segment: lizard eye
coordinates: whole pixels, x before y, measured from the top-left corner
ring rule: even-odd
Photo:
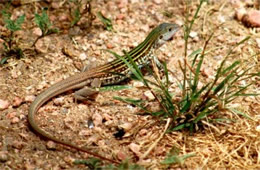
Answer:
[[[162,39],[163,37],[164,36],[160,35],[159,39]]]
[[[169,28],[169,32],[173,31],[172,30],[172,28]]]

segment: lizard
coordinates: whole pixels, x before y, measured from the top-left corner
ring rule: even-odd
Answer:
[[[34,132],[43,137],[47,139],[66,146],[85,152],[95,157],[114,163],[118,164],[119,162],[105,157],[93,152],[89,151],[89,149],[82,147],[80,147],[72,143],[58,138],[50,134],[41,128],[36,122],[35,118],[39,108],[52,98],[63,93],[71,90],[75,90],[80,89],[74,93],[76,99],[84,100],[88,96],[96,93],[93,87],[99,87],[113,84],[117,84],[128,78],[124,75],[131,74],[131,71],[125,62],[120,59],[116,59],[101,66],[99,66],[80,72],[53,85],[46,90],[39,94],[32,103],[29,108],[28,119],[29,124]],[[174,23],[162,23],[153,29],[148,35],[143,42],[128,52],[128,54],[132,59],[140,68],[154,60],[156,64],[160,64],[159,61],[153,52],[168,41],[172,39],[174,35],[180,28],[180,26]],[[121,57],[128,58],[126,54]],[[114,73],[120,73],[118,74],[112,74]]]

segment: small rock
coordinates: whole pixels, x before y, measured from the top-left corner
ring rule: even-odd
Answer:
[[[60,106],[64,104],[64,97],[58,97],[60,98],[55,98],[54,101],[53,101],[56,106]]]
[[[218,18],[218,20],[222,23],[224,23],[226,20],[224,16],[223,15],[219,15]]]
[[[8,108],[10,104],[7,100],[4,100],[0,99],[0,110],[3,110]]]
[[[51,5],[52,8],[57,9],[61,7],[61,3],[58,1],[54,2],[52,2]]]
[[[124,152],[120,150],[119,151],[117,154],[118,159],[121,160],[126,160],[127,158],[127,154]]]
[[[147,134],[148,130],[146,129],[141,129],[139,132],[140,136],[145,136],[143,135]]]
[[[120,13],[121,14],[118,14],[116,18],[119,20],[123,20],[125,17],[125,15]]]
[[[8,113],[6,116],[6,118],[10,119],[14,118],[17,114],[17,112],[10,112],[12,113]]]
[[[245,8],[240,8],[236,10],[235,15],[237,19],[237,20],[241,21],[244,15],[247,13]]]
[[[235,8],[240,8],[244,6],[243,2],[240,0],[232,0],[230,1],[232,6]]]
[[[111,49],[115,47],[111,44],[111,43],[107,43],[106,45],[108,49]]]
[[[138,157],[141,155],[140,150],[140,146],[134,143],[131,143],[129,146],[130,150],[135,153]]]
[[[12,113],[8,113],[6,116],[6,118],[10,119],[14,118],[17,114],[17,112],[10,112]]]
[[[222,60],[223,58],[223,56],[221,55],[216,55],[218,56],[214,56],[212,57],[216,60]]]
[[[256,42],[259,49],[260,49],[260,38],[256,38]]]
[[[250,24],[250,26],[256,27],[260,27],[260,11],[258,10],[252,10],[254,11],[250,11],[248,14],[248,21]]]
[[[20,120],[18,117],[14,117],[11,121],[12,124],[18,123]]]
[[[0,151],[0,162],[5,162],[9,159],[8,156],[7,152],[5,151]]]
[[[254,0],[245,0],[245,5],[249,7],[254,5]]]
[[[17,107],[20,106],[23,101],[21,98],[16,96],[14,99],[13,104],[13,106]]]
[[[118,3],[118,8],[121,9],[127,6],[128,2],[128,0],[121,0],[119,4]]]
[[[190,37],[194,39],[194,38],[198,37],[198,33],[194,31],[191,31],[189,35]]]
[[[81,34],[83,32],[80,28],[79,26],[75,26],[69,29],[69,35],[71,36],[75,36]]]
[[[85,53],[81,53],[79,56],[80,60],[86,60],[87,59],[87,55]]]
[[[125,129],[123,130],[128,131],[133,127],[132,123],[126,122],[126,123],[119,125],[119,127]]]
[[[39,37],[40,36],[42,35],[42,32],[40,28],[38,27],[37,27],[33,29],[33,34]]]
[[[91,133],[91,131],[87,130],[81,130],[79,133],[80,136],[89,136]]]
[[[162,3],[162,0],[153,0],[154,3],[158,5]]]
[[[151,101],[155,99],[155,98],[151,91],[149,90],[147,91],[145,91],[144,94],[148,99],[148,101]]]
[[[219,35],[217,38],[218,41],[222,43],[226,41],[226,37],[223,35]]]
[[[131,3],[139,3],[139,0],[130,0]]]
[[[184,46],[185,42],[182,40],[176,42],[176,47],[180,47],[179,48]]]
[[[14,142],[13,140],[12,147],[13,147],[20,150],[24,147],[24,143],[20,141],[15,140]]]
[[[94,134],[88,138],[88,142],[91,143],[96,143],[97,142],[99,138],[97,134]]]
[[[144,84],[142,82],[138,81],[134,81],[133,86],[136,87],[144,87]]]
[[[68,17],[67,14],[61,14],[61,17],[60,15],[58,20],[61,21],[68,21]]]
[[[103,118],[100,114],[96,113],[94,115],[93,113],[92,119],[95,126],[95,127],[102,124],[102,122]]]
[[[259,132],[260,132],[260,126],[259,124],[256,128],[256,131]]]
[[[47,149],[51,150],[55,150],[56,148],[56,143],[55,143],[52,141],[48,141],[46,145]]]
[[[28,95],[30,96],[26,96],[25,99],[26,102],[33,102],[35,100],[36,96],[32,95]]]

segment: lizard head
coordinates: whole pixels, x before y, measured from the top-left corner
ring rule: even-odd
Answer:
[[[150,34],[156,35],[152,37],[156,38],[155,43],[156,44],[154,44],[156,48],[160,47],[162,45],[166,42],[170,40],[172,40],[172,39],[174,35],[180,28],[180,26],[176,24],[172,23],[163,23],[161,24],[154,29]]]

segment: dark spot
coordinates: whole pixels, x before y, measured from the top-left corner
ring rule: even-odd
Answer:
[[[169,28],[169,32],[173,31],[172,30],[172,28]]]
[[[124,129],[120,128],[117,128],[117,132],[113,134],[115,138],[121,140],[125,133]]]
[[[161,34],[159,38],[162,39],[163,37]]]

